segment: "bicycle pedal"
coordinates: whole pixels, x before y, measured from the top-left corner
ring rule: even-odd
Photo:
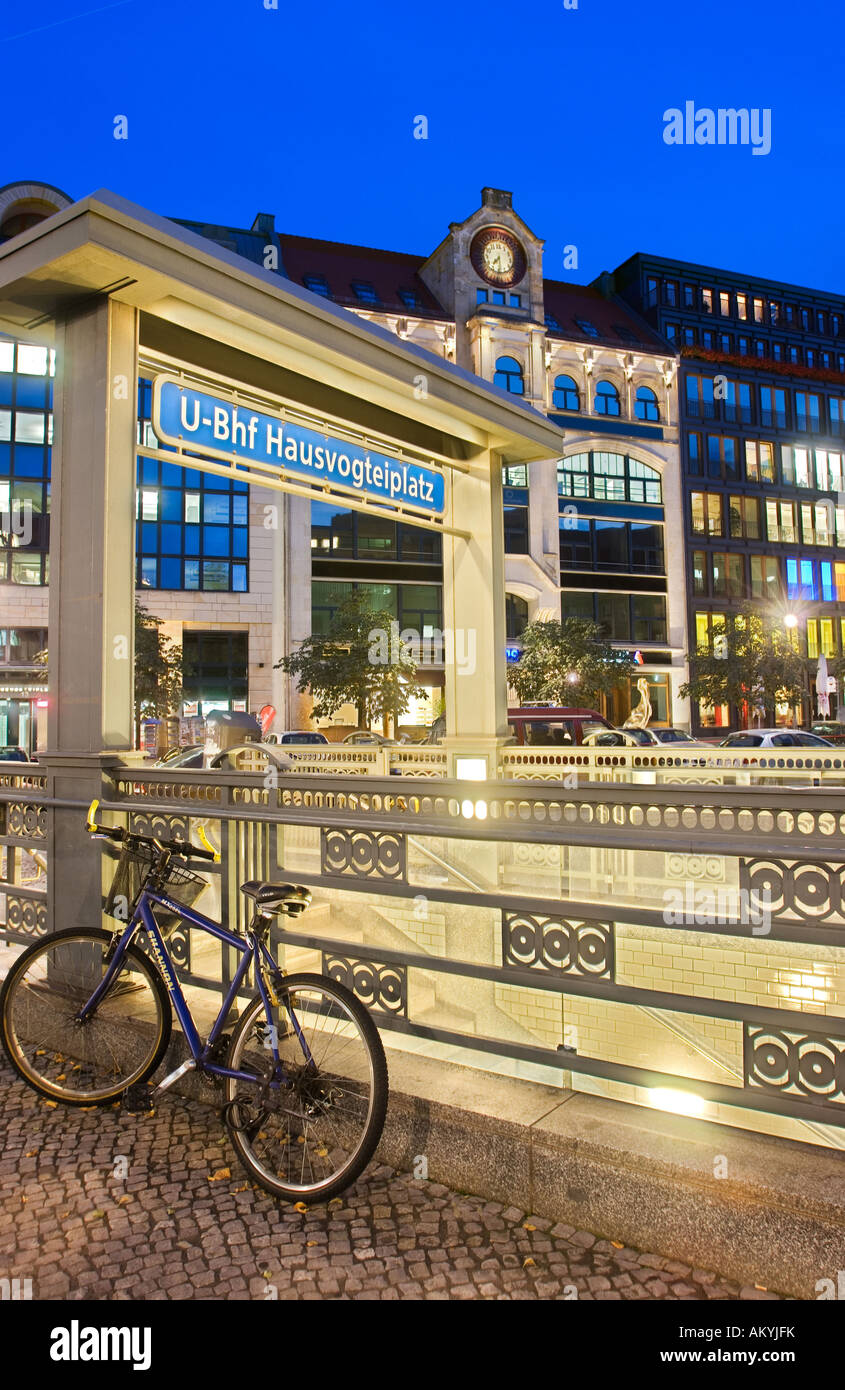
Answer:
[[[144,1083],[131,1085],[123,1094],[121,1098],[121,1108],[128,1113],[133,1114],[151,1113],[155,1108],[152,1092]]]

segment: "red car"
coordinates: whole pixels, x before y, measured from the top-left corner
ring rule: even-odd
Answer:
[[[571,747],[581,745],[586,735],[613,727],[598,712],[586,708],[527,705],[508,709],[509,731],[518,745]]]

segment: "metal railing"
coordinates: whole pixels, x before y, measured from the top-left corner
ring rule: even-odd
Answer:
[[[269,787],[260,776],[115,766],[103,787],[102,809],[135,828],[187,835],[201,821],[222,849],[222,864],[209,877],[209,900],[200,906],[233,925],[244,923],[240,881],[258,877],[311,884],[315,908],[294,930],[276,929],[276,946],[300,967],[316,968],[348,982],[398,1044],[485,1059],[494,1069],[516,1068],[581,1089],[656,1104],[665,1092],[685,1091],[709,1117],[754,1125],[766,1114],[766,1129],[844,1146],[837,1132],[845,1123],[845,791],[820,785],[792,788],[732,785],[585,783],[504,780],[481,783],[415,777],[288,774]],[[54,799],[48,773],[0,775],[3,936],[18,943],[48,931],[42,861]],[[232,975],[227,955],[195,957],[188,932],[174,944],[188,983],[219,993]],[[15,865],[24,867],[31,881],[15,881]]]

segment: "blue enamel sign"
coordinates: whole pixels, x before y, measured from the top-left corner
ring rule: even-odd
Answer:
[[[154,432],[160,443],[183,447],[231,463],[270,465],[299,482],[334,485],[372,500],[404,505],[434,516],[444,513],[445,485],[442,473],[415,463],[403,462],[384,454],[248,408],[243,404],[205,393],[167,377],[157,377],[154,384],[152,421]]]

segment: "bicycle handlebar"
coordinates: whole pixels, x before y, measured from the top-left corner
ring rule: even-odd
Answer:
[[[220,856],[211,846],[202,827],[199,832],[200,836],[205,842],[206,848],[199,848],[186,841],[166,839],[159,836],[148,836],[129,831],[122,827],[108,827],[97,824],[95,817],[99,802],[96,798],[89,807],[86,824],[86,828],[89,834],[110,839],[118,843],[129,843],[136,842],[154,846],[162,851],[168,851],[184,857],[190,857],[219,862]]]

